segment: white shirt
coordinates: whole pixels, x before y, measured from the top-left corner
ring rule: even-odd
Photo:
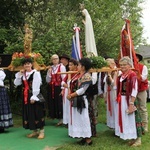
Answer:
[[[147,78],[148,74],[148,70],[146,66],[144,64],[141,76],[142,77],[142,81],[145,81]]]
[[[3,80],[5,79],[6,75],[2,69],[0,71],[0,86],[4,86],[4,84]]]
[[[93,85],[96,84],[97,80],[98,80],[97,77],[97,72],[93,72],[92,75],[92,83]]]
[[[17,86],[22,84],[22,78],[24,80],[29,79],[30,75],[34,72],[32,86],[32,95],[30,99],[31,100],[39,101],[38,97],[37,96],[40,92],[40,87],[42,83],[41,75],[39,71],[33,70],[30,72],[26,72],[26,77],[25,79],[25,75],[20,73],[21,72],[16,73],[15,76],[16,77],[14,81],[14,84]]]

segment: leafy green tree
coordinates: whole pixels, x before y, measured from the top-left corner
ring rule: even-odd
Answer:
[[[13,45],[11,44],[17,41],[16,40],[18,37],[17,32],[18,34],[18,27],[19,27],[23,26],[24,22],[24,18],[23,13],[20,9],[19,4],[18,6],[17,1],[13,0],[8,0],[10,1],[5,0],[1,0],[0,11],[0,53],[2,53],[4,48],[4,47],[8,47],[8,48]]]
[[[98,54],[104,57],[117,57],[119,52],[120,46],[120,34],[124,21],[122,18],[122,9],[120,6],[124,4],[125,0],[109,0],[106,1],[102,0],[83,0],[85,1],[77,0],[65,0],[61,1],[51,0],[52,1],[46,0],[14,0],[14,5],[10,7],[17,12],[11,13],[15,19],[11,26],[3,26],[0,24],[1,31],[4,31],[0,38],[6,46],[5,53],[12,53],[16,51],[23,51],[23,38],[24,32],[23,27],[24,23],[28,23],[33,30],[34,37],[32,50],[35,52],[40,52],[44,57],[47,64],[51,55],[55,53],[59,54],[59,55],[64,53],[71,54],[72,35],[74,34],[73,26],[76,22],[81,29],[80,33],[81,47],[84,52],[85,48],[84,26],[82,22],[83,17],[79,9],[79,3],[84,2],[85,6],[92,18]],[[140,21],[141,13],[141,9],[138,4],[144,0],[129,0],[128,3],[130,12],[130,16],[132,37],[135,45],[143,41],[142,36],[143,27]],[[12,40],[8,34],[9,30],[13,31],[12,36],[13,34]],[[9,2],[2,0],[7,3],[6,8],[2,8],[3,10],[8,9]],[[10,16],[4,15],[11,20]],[[3,19],[4,24],[6,19]]]

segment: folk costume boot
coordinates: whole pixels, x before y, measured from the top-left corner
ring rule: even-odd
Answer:
[[[134,144],[136,140],[134,138],[132,141],[131,139],[128,143],[129,147],[130,146]]]
[[[40,129],[40,133],[39,134],[38,139],[44,139],[44,129]]]
[[[38,130],[34,130],[32,133],[27,135],[28,138],[30,138],[38,136],[39,134]]]
[[[136,147],[141,146],[141,137],[138,137],[135,141],[131,146],[132,147]]]
[[[144,131],[147,132],[148,132],[148,123],[144,123]]]

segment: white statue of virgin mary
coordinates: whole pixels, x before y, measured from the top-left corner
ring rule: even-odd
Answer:
[[[94,34],[92,21],[90,16],[87,10],[88,9],[84,9],[83,8],[82,13],[85,17],[85,21],[83,21],[85,25],[85,44],[87,56],[98,56],[97,50],[96,47]]]

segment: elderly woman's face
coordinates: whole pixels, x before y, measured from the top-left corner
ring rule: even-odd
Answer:
[[[120,65],[121,70],[122,72],[126,72],[132,67],[126,62],[128,61],[123,61],[119,63]]]
[[[52,63],[54,64],[58,64],[59,62],[59,58],[58,57],[54,57],[53,59],[52,57]]]

